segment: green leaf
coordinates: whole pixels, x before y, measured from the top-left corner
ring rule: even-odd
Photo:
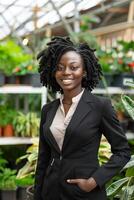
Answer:
[[[126,172],[126,176],[129,177],[134,176],[134,167],[130,167],[132,168],[128,168]]]
[[[134,121],[134,100],[132,100],[129,96],[125,95],[122,95],[121,98],[122,101],[125,107],[125,108],[129,114],[132,118]]]
[[[130,161],[125,165],[123,169],[128,169],[126,168],[134,167],[134,155],[132,155]]]
[[[134,185],[130,186],[127,186],[123,192],[120,198],[120,200],[134,200]]]
[[[107,194],[107,196],[113,196],[118,193],[121,188],[126,184],[127,184],[127,183],[129,179],[128,177],[124,178],[123,178],[113,183],[109,186],[108,187],[106,190]]]

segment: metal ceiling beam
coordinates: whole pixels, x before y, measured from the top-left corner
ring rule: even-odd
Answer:
[[[86,12],[86,14],[79,15],[81,16],[79,17],[84,16],[85,16],[89,14],[90,15],[94,14],[95,15],[100,14],[112,7],[114,7],[122,5],[126,5],[126,4],[131,2],[133,0],[123,0],[119,2],[113,2],[108,5],[105,5],[104,7],[96,9],[95,10]],[[57,23],[52,25],[47,25],[51,28],[54,28],[62,25],[62,23],[60,22]],[[70,23],[74,22],[75,18],[76,17],[72,17],[72,18],[67,20],[68,23]]]
[[[12,4],[7,5],[7,7],[5,8],[6,9],[1,12],[3,13],[4,12],[16,3],[18,0],[16,0],[11,3]]]
[[[68,23],[64,17],[63,18],[59,11],[59,7],[58,9],[52,0],[49,0],[52,6],[57,13],[61,21],[68,33],[69,34],[74,38],[75,41],[75,38],[73,36],[73,31],[71,27]]]
[[[95,15],[100,14],[104,12],[110,8],[113,7],[124,5],[126,5],[126,4],[131,2],[131,0],[121,0],[123,1],[118,2],[120,1],[116,2],[113,2],[107,5],[102,6],[101,8],[97,8],[97,9],[91,11],[90,9],[87,13],[86,11],[86,14],[82,14],[81,13],[80,18],[83,16],[85,16],[89,14],[90,15]],[[51,28],[55,28],[61,26],[62,26],[62,22],[58,22],[55,24],[51,25],[47,25],[47,27]],[[73,18],[67,19],[67,23],[73,23],[75,21],[75,17],[71,17]],[[44,27],[41,27],[43,28],[37,30],[37,33],[43,32],[44,31]]]
[[[16,28],[17,31],[24,27],[25,25],[26,24],[32,20],[33,19],[33,15],[32,14],[29,18]],[[42,14],[39,18],[38,16],[38,20],[45,16],[48,12],[49,14],[49,11],[48,11],[44,14]],[[69,1],[64,2],[61,6],[60,8],[64,6],[66,4],[70,2],[72,0],[67,0]],[[49,3],[51,3],[49,1],[43,5],[42,8],[43,10],[43,6],[44,7]]]
[[[94,14],[99,14],[104,12],[104,11],[109,9],[109,8],[118,6],[127,4],[128,3],[132,1],[130,0],[120,0],[122,1],[114,2],[111,3],[107,5],[102,4],[104,5],[104,6],[95,10],[87,12],[86,14],[81,15],[81,16],[89,14],[89,15]],[[17,31],[23,28],[25,25],[26,24],[30,21],[32,20],[33,16],[33,15],[30,17],[14,30]],[[52,25],[47,25],[51,28],[57,27],[62,25],[62,23],[60,22],[57,23]],[[72,18],[67,20],[67,23],[71,23],[74,22],[75,18],[76,17],[72,17]],[[11,4],[7,6],[9,7],[6,7],[6,9],[12,6],[17,0],[16,0]],[[36,32],[40,32],[44,31],[44,27],[42,28],[41,29],[36,31]],[[49,1],[42,6],[42,7],[46,6],[49,2]],[[65,1],[64,5],[68,3],[69,1],[70,3],[70,0],[66,2]],[[39,17],[39,19],[45,15],[44,13],[43,15]],[[61,6],[62,8],[62,5]]]

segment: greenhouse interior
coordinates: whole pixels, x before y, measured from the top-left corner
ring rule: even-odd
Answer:
[[[94,51],[102,71],[101,77],[95,88],[93,87],[92,94],[100,98],[108,98],[111,102],[122,131],[126,138],[131,152],[131,158],[122,169],[117,171],[111,179],[107,181],[105,187],[108,200],[130,200],[134,199],[134,0],[45,0],[5,0],[0,2],[0,200],[34,200],[34,191],[35,177],[38,157],[39,147],[41,112],[42,107],[46,104],[51,105],[51,103],[60,97],[60,93],[54,91],[51,87],[47,87],[41,79],[41,73],[39,73],[39,61],[36,56],[49,45],[52,38],[69,38],[74,44],[85,43],[91,47]],[[97,155],[98,161],[100,166],[105,166],[114,152],[112,145],[109,140],[102,131],[102,135]],[[74,196],[74,199],[98,200],[95,196],[90,198],[90,194],[82,192],[78,188],[79,195]],[[49,198],[46,192],[46,197],[39,198],[35,198],[35,200],[58,200],[57,196]],[[65,66],[57,67],[56,75],[63,73]],[[53,194],[54,182],[51,187],[46,180],[46,187],[50,189],[48,191]],[[87,136],[79,136],[84,145]],[[63,80],[66,89],[70,80]],[[74,200],[71,198],[64,198],[60,197],[59,200]],[[79,149],[83,144],[78,143],[76,137],[76,145],[80,144]],[[85,118],[83,117],[81,124],[84,123]],[[82,171],[80,171],[80,179],[82,176]],[[69,68],[72,73],[77,73]],[[48,173],[52,180],[51,172]],[[44,149],[44,157],[47,156]],[[60,57],[61,60],[66,53]],[[74,139],[71,135],[70,141]],[[118,134],[114,140],[118,139]],[[74,153],[72,149],[72,159]],[[67,159],[63,157],[63,162]],[[62,192],[62,182],[60,188]],[[99,200],[106,199],[100,197]],[[85,126],[90,127],[87,123]],[[56,182],[60,182],[58,178]],[[112,132],[119,132],[117,130]]]

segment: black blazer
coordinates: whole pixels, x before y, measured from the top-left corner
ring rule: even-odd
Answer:
[[[36,171],[34,200],[101,200],[106,200],[105,183],[111,179],[128,161],[130,158],[130,150],[128,146],[127,140],[118,121],[114,110],[109,99],[103,97],[99,97],[92,94],[87,90],[85,90],[81,98],[70,122],[66,130],[62,150],[61,152],[50,130],[50,126],[53,120],[58,107],[60,103],[59,99],[57,99],[43,107],[41,117],[39,150],[38,161]],[[112,155],[108,162],[104,166],[99,166],[98,157],[98,151],[102,134],[103,133],[111,145]],[[88,178],[93,177],[96,181],[98,185],[95,189],[90,192],[86,192],[82,190],[76,185],[67,183],[66,179],[75,178]]]

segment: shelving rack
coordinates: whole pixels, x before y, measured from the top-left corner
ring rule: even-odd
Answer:
[[[46,87],[40,87],[24,86],[13,86],[15,85],[10,86],[6,85],[7,86],[0,87],[0,94],[41,94],[41,104],[44,105],[47,101],[47,91]],[[108,94],[106,93],[113,94],[134,94],[134,89],[124,89],[117,87],[108,87],[107,89],[103,88],[96,88],[93,92],[93,93],[98,94]],[[23,138],[15,137],[9,138],[11,137],[2,138],[1,136],[0,141],[0,145],[13,145],[28,144],[32,144],[32,138]],[[134,139],[134,133],[127,132],[126,135],[128,139]]]

